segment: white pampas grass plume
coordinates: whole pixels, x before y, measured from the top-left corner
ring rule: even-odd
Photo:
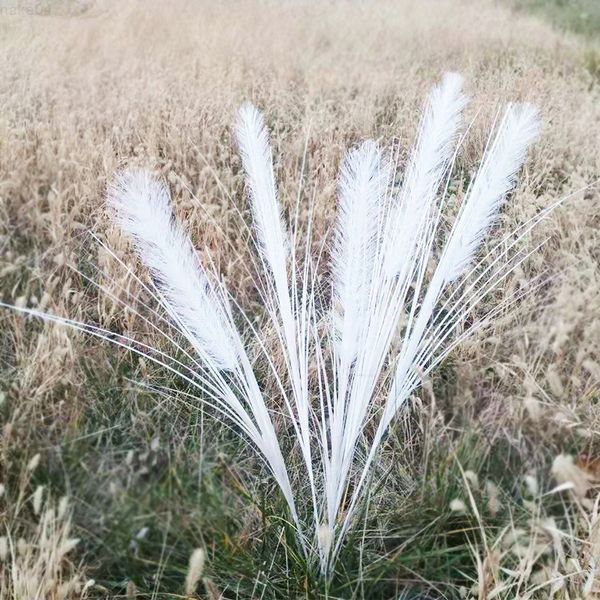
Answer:
[[[292,389],[291,400],[284,392],[284,401],[295,431],[300,449],[307,471],[315,516],[318,509],[312,463],[310,420],[311,405],[308,384],[308,348],[311,331],[309,301],[306,284],[300,293],[297,288],[295,254],[291,252],[288,232],[282,218],[281,206],[278,201],[269,136],[261,113],[251,103],[241,106],[238,116],[237,137],[243,164],[246,174],[258,252],[267,280],[266,288],[263,292],[263,299],[276,332],[289,374]]]
[[[303,340],[299,340],[294,303],[290,288],[290,278],[288,274],[288,260],[290,256],[290,247],[289,236],[282,217],[281,207],[277,195],[268,132],[261,114],[252,104],[248,103],[240,108],[238,116],[237,137],[244,168],[246,172],[250,203],[259,254],[266,275],[269,280],[264,297],[267,307],[276,326],[291,374],[296,406],[300,412],[299,419],[305,422],[307,417],[306,383],[304,379],[299,354]]]
[[[484,157],[483,162],[462,206],[436,268],[412,324],[407,331],[398,363],[392,393],[395,398],[390,405],[388,420],[400,404],[418,383],[409,377],[409,372],[419,368],[424,373],[430,368],[440,344],[439,337],[443,341],[447,335],[466,315],[468,297],[461,296],[446,319],[444,328],[436,330],[431,325],[440,296],[447,285],[467,273],[469,265],[482,242],[485,234],[497,218],[499,210],[507,194],[516,182],[516,173],[525,160],[527,149],[537,134],[539,126],[536,110],[529,105],[511,105],[507,109],[490,148]],[[424,348],[423,344],[428,334],[433,336]],[[493,276],[489,274],[488,279],[493,280]]]
[[[278,293],[282,298],[289,297],[286,261],[289,253],[289,238],[282,218],[281,207],[278,201],[268,133],[261,113],[251,104],[247,103],[240,108],[238,119],[237,134],[242,160],[247,177],[252,212],[257,233],[258,245],[266,267],[270,270]]]
[[[209,393],[213,406],[233,420],[261,451],[284,494],[294,517],[297,518],[287,472],[270,417],[232,317],[224,291],[211,280],[198,258],[188,237],[173,217],[168,190],[163,182],[156,180],[148,171],[122,172],[108,190],[107,202],[123,231],[131,238],[142,261],[150,269],[159,297],[159,302],[208,368],[207,372],[191,372],[192,377],[183,374],[187,381]],[[232,371],[243,394],[246,407],[239,400],[233,388],[219,374],[219,370]],[[165,361],[153,359],[161,365]]]
[[[247,175],[250,202],[260,258],[267,275],[270,279],[266,299],[272,303],[269,307],[274,318],[278,319],[283,333],[282,338],[283,346],[293,373],[294,384],[299,385],[299,367],[297,363],[297,338],[294,311],[290,295],[288,274],[289,236],[282,217],[281,206],[278,200],[273,169],[272,156],[268,133],[261,113],[251,104],[247,103],[240,108],[238,117],[237,136],[243,165]]]
[[[149,268],[169,314],[178,324],[196,351],[202,356],[207,356],[220,369],[233,369],[237,362],[236,350],[233,341],[235,337],[228,322],[227,313],[223,298],[218,295],[200,263],[188,237],[173,219],[171,204],[168,189],[164,183],[155,179],[149,172],[142,170],[132,170],[121,173],[110,187],[108,193],[108,203],[122,229],[133,241],[140,258]]]
[[[368,141],[347,155],[340,173],[338,214],[332,249],[332,278],[334,301],[335,342],[338,356],[343,363],[350,364],[356,356],[362,328],[364,328],[369,306],[375,256],[378,242],[382,203],[389,181],[388,167],[382,164],[381,152],[374,142]]]
[[[203,573],[205,562],[205,551],[201,548],[196,548],[190,556],[185,584],[185,592],[187,596],[193,596],[195,593]]]
[[[470,189],[445,250],[440,265],[443,269],[443,277],[446,282],[454,281],[466,271],[486,233],[495,222],[506,195],[516,183],[516,176],[525,159],[528,148],[539,133],[539,122],[536,109],[531,104],[513,104],[507,108],[491,146],[487,151],[481,166]]]
[[[439,84],[430,93],[421,124],[417,141],[411,154],[404,183],[398,200],[391,206],[387,232],[385,261],[388,275],[392,276],[405,270],[412,264],[411,259],[417,249],[416,245],[425,226],[434,200],[449,166],[454,153],[458,130],[462,120],[462,112],[467,103],[467,97],[462,93],[463,79],[458,73],[446,73]]]

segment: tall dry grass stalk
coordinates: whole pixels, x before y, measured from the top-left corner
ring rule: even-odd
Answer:
[[[0,483],[0,600],[81,600],[88,595],[95,582],[85,577],[82,567],[73,558],[80,541],[73,533],[71,504],[66,496],[55,502],[40,484],[32,491],[31,480],[41,457],[36,453],[24,467],[18,481],[12,481],[13,487]],[[5,429],[2,452],[6,453],[9,442]]]

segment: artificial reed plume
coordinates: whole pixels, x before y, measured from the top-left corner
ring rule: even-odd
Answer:
[[[374,465],[389,426],[423,379],[464,337],[494,316],[496,308],[470,321],[484,299],[524,257],[510,250],[547,211],[515,232],[511,243],[501,243],[495,255],[477,261],[477,253],[514,182],[538,127],[536,112],[530,105],[510,105],[497,127],[450,231],[440,236],[447,185],[460,144],[462,113],[467,101],[459,74],[447,74],[430,93],[402,184],[398,188],[395,163],[388,152],[369,140],[348,153],[340,171],[338,214],[328,247],[330,258],[326,277],[317,258],[311,255],[310,222],[303,253],[298,245],[297,217],[288,230],[279,201],[267,128],[259,111],[247,103],[239,112],[237,135],[247,182],[260,275],[256,278],[270,328],[276,332],[277,347],[267,343],[242,308],[232,301],[217,273],[200,262],[187,235],[175,221],[166,185],[145,171],[128,171],[117,176],[107,195],[112,217],[131,241],[154,282],[148,290],[185,341],[179,341],[154,325],[178,349],[177,359],[157,349],[120,338],[120,343],[184,378],[196,391],[198,400],[206,402],[246,438],[263,459],[286,499],[302,552],[326,575],[331,574],[345,538],[372,480]],[[279,397],[276,405],[267,400],[253,369],[259,365],[270,377]],[[89,332],[114,342],[102,329],[21,309]],[[247,336],[252,336],[262,354],[251,360],[247,351]],[[284,373],[277,368],[273,351],[282,353]],[[297,452],[283,458],[282,439]],[[283,413],[289,427],[276,425],[272,418]],[[247,322],[249,331],[239,332],[235,322]]]

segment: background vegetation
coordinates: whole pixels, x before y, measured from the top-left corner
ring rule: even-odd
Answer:
[[[529,100],[540,106],[544,127],[506,216],[507,224],[523,221],[561,196],[569,201],[536,231],[529,243],[547,242],[500,293],[526,288],[535,275],[547,282],[484,334],[468,342],[443,365],[390,436],[381,467],[386,487],[374,490],[368,510],[344,552],[331,588],[314,579],[296,552],[277,491],[251,453],[197,404],[184,401],[186,388],[137,358],[84,335],[3,312],[0,317],[0,598],[179,598],[194,594],[204,598],[593,598],[600,594],[598,506],[593,484],[600,473],[600,202],[597,183],[600,172],[600,12],[596,0],[494,2],[486,0],[335,2],[97,2],[62,2],[0,9],[0,299],[105,326],[118,333],[151,340],[150,328],[86,282],[79,270],[119,296],[123,285],[136,292],[123,270],[89,237],[92,230],[127,259],[129,250],[104,217],[103,196],[110,174],[124,165],[146,165],[170,181],[177,209],[202,253],[210,254],[240,301],[251,309],[257,302],[247,271],[246,241],[240,233],[245,211],[240,163],[233,146],[232,124],[238,104],[249,98],[264,110],[271,127],[283,200],[293,204],[301,181],[303,198],[316,200],[318,236],[325,236],[335,211],[335,174],[346,147],[367,136],[409,147],[426,90],[447,70],[459,70],[467,80],[473,125],[451,189],[460,198],[499,106],[507,100]],[[137,385],[175,387],[168,396]],[[202,548],[206,560],[188,564],[195,548]],[[306,151],[306,178],[302,181],[302,159]]]

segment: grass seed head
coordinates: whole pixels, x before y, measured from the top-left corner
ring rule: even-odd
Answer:
[[[185,584],[185,592],[187,596],[193,596],[195,593],[203,573],[205,562],[205,551],[201,548],[196,548],[191,555],[189,561]]]
[[[575,464],[573,456],[564,454],[560,454],[554,459],[551,470],[553,476],[558,484],[572,484],[571,490],[575,497],[581,500],[585,498],[592,485],[589,475]]]

